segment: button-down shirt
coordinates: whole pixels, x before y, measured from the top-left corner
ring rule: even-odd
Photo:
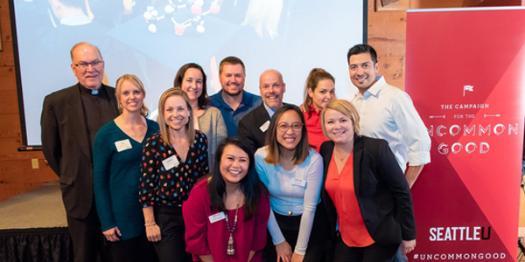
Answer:
[[[252,94],[246,91],[243,91],[241,104],[239,106],[236,110],[233,110],[224,100],[222,96],[222,90],[217,93],[211,96],[209,101],[211,105],[217,107],[221,112],[225,122],[227,129],[228,133],[228,137],[237,136],[237,129],[240,119],[249,112],[256,107],[260,105],[261,101],[261,97],[257,95]]]
[[[386,83],[382,76],[367,90],[362,95],[360,92],[356,94],[352,101],[360,116],[360,134],[371,137],[385,139],[389,144],[390,148],[393,152],[401,169],[405,171],[407,162],[411,166],[417,166],[426,164],[430,162],[430,149],[431,141],[426,128],[422,120],[416,110],[409,95],[402,90]]]

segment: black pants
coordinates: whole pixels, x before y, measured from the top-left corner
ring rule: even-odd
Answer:
[[[328,223],[322,206],[318,205],[317,207],[313,225],[310,235],[306,252],[304,258],[303,262],[319,262],[328,261],[327,256],[329,253],[330,242],[328,236],[329,232],[327,228]],[[278,225],[286,240],[290,244],[293,253],[296,244],[299,231],[301,216],[286,216],[280,215],[274,212]],[[271,235],[268,235],[268,240],[264,252],[264,261],[276,261],[277,257],[276,251],[271,239]]]
[[[191,261],[191,256],[185,252],[185,248],[184,233],[185,233],[181,207],[154,207],[155,220],[161,231],[161,241],[154,243],[154,247],[160,262],[168,262]]]
[[[386,245],[386,246],[375,243],[367,247],[350,247],[345,244],[339,235],[335,248],[334,255],[334,262],[391,262],[400,244],[394,245]]]
[[[110,261],[105,251],[104,240],[101,230],[95,206],[93,205],[87,217],[82,219],[71,217],[67,215],[68,228],[72,241],[74,262]]]
[[[112,262],[118,262],[122,261],[131,262],[156,262],[157,260],[155,252],[151,243],[147,241],[147,239],[144,235],[130,239],[117,241],[118,242],[106,242],[108,247],[108,251],[110,255]]]

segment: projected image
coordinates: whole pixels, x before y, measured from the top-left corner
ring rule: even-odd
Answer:
[[[246,90],[258,94],[258,78],[260,73],[269,68],[275,68],[281,71],[287,84],[286,102],[298,104],[302,102],[306,76],[312,67],[322,67],[336,76],[336,92],[341,97],[346,97],[354,91],[347,76],[346,53],[349,47],[363,41],[363,1],[312,0],[131,0],[107,1],[99,0],[14,0],[14,12],[19,69],[23,98],[27,145],[40,145],[40,128],[39,121],[43,99],[47,94],[75,84],[76,80],[71,71],[69,49],[79,41],[91,42],[99,47],[104,59],[107,84],[113,85],[117,77],[125,73],[137,74],[145,84],[147,93],[146,102],[150,109],[155,109],[160,95],[164,90],[172,86],[175,73],[182,64],[195,62],[203,66],[208,76],[208,95],[213,94],[221,89],[218,79],[218,64],[222,58],[232,55],[240,57],[246,64]]]

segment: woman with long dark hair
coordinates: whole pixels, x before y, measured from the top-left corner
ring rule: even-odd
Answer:
[[[269,215],[269,200],[266,192],[260,183],[255,172],[253,155],[245,144],[235,138],[228,138],[218,147],[216,161],[217,165],[208,179],[204,179],[194,187],[188,199],[183,206],[183,214],[186,227],[186,250],[202,261],[262,261],[262,251],[266,242],[266,227]]]
[[[201,131],[206,135],[208,142],[208,152],[210,167],[214,167],[215,153],[219,144],[227,137],[227,131],[225,123],[220,110],[208,104],[207,85],[206,86],[207,79],[206,74],[201,66],[195,63],[188,63],[180,67],[180,68],[176,74],[174,81],[174,87],[185,92],[189,99],[193,114],[193,124],[195,129]]]
[[[326,230],[320,230],[316,228],[323,225],[321,212],[324,210],[316,208],[320,201],[320,192],[322,184],[322,174],[323,166],[321,156],[314,150],[309,147],[303,114],[296,105],[284,105],[275,112],[271,120],[267,135],[267,146],[260,148],[255,155],[256,168],[260,179],[270,193],[271,212],[268,227],[275,249],[268,249],[267,261],[274,261],[278,259],[282,261],[322,261],[325,251],[321,248],[325,245],[323,235]]]

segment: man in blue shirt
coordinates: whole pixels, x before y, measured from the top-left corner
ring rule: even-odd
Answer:
[[[211,96],[210,101],[211,105],[217,107],[222,113],[227,129],[228,135],[229,137],[237,135],[237,129],[240,119],[254,108],[261,104],[261,98],[244,90],[245,78],[245,66],[241,59],[233,56],[230,56],[225,58],[220,62],[219,69],[220,82],[222,87],[221,91]]]

